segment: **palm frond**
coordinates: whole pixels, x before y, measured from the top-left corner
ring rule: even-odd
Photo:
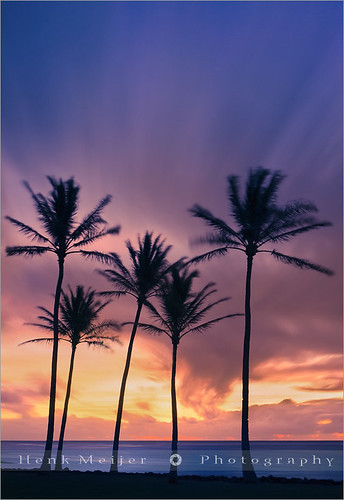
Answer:
[[[127,277],[112,269],[107,269],[105,270],[98,270],[97,273],[103,276],[111,283],[116,287],[117,287],[119,292],[124,292],[133,295],[137,298],[138,292],[137,288],[131,276]],[[106,294],[109,295],[108,293],[101,293],[105,296]]]
[[[275,207],[271,208],[269,216],[260,234],[260,241],[261,243],[268,238],[279,234],[288,230],[292,230],[300,227],[314,224],[319,222],[316,218],[308,214],[317,212],[317,208],[312,202],[301,200],[297,200],[295,201],[289,202],[283,207]]]
[[[112,234],[119,234],[120,230],[120,226],[116,226],[108,229],[103,229],[102,231],[96,232],[90,232],[85,238],[70,246],[70,248],[76,247],[74,248],[76,248],[90,244],[102,237]]]
[[[169,328],[169,324],[167,320],[165,320],[156,308],[150,301],[146,301],[145,304],[154,318],[161,324],[167,328]]]
[[[246,223],[246,219],[245,212],[243,205],[240,199],[239,186],[239,181],[238,176],[232,175],[227,177],[228,184],[227,189],[227,194],[230,205],[230,209],[235,220],[239,226],[244,227]]]
[[[112,198],[109,194],[100,201],[93,211],[92,211],[86,216],[78,227],[74,230],[70,236],[70,240],[76,240],[81,237],[88,234],[91,231],[95,231],[100,224],[104,224],[107,222],[101,217],[101,213],[105,207],[109,204]]]
[[[219,248],[205,253],[189,260],[188,264],[194,264],[210,260],[215,257],[220,256],[221,256],[227,253],[229,249],[230,248],[226,246],[226,247]]]
[[[278,242],[287,241],[291,238],[297,235],[316,229],[323,227],[328,227],[333,225],[329,222],[319,222],[315,223],[305,226],[301,227],[282,233],[274,235],[265,239],[258,245],[259,247],[268,242],[273,242],[277,243]]]
[[[8,216],[5,216],[6,219],[14,225],[19,228],[19,231],[22,232],[28,236],[34,241],[36,240],[43,243],[47,243],[52,244],[52,242],[47,238],[43,235],[31,227],[25,224],[18,220]]]
[[[170,336],[166,330],[155,326],[155,325],[143,323],[139,323],[138,326],[146,331],[151,334],[156,334],[161,335],[159,334],[164,333]],[[132,324],[132,322],[127,322],[129,323],[123,323],[123,325],[128,324]]]
[[[128,279],[132,278],[131,277],[129,272],[123,263],[120,257],[117,253],[113,252],[111,252],[110,255],[112,258],[112,263],[122,275]]]
[[[32,326],[39,327],[39,328],[51,331],[53,330],[53,325],[46,324],[48,325],[37,323],[25,322],[24,325],[27,326]],[[43,319],[41,316],[40,319]]]
[[[19,346],[30,343],[51,343],[53,342],[53,338],[35,338],[37,339],[32,339],[21,343],[17,345]],[[58,340],[63,340],[69,342],[70,342],[69,340],[65,339],[59,337]]]
[[[68,325],[63,322],[64,321],[59,320],[58,323],[58,333],[64,336],[70,336],[70,329]],[[47,325],[41,324],[36,324],[37,327],[39,327],[53,331],[54,329],[54,323],[46,320],[48,319],[41,316],[38,316],[38,320],[39,319],[46,321]]]
[[[119,344],[120,345],[122,345],[122,343],[119,338],[118,336],[114,336],[94,335],[89,335],[81,340],[80,343],[86,343],[96,341],[102,342],[104,341],[115,342]]]
[[[107,254],[97,251],[92,251],[78,250],[78,251],[74,253],[79,253],[87,259],[91,259],[104,264],[111,264],[112,260],[111,256]],[[73,251],[69,252],[66,253],[73,253],[75,252]]]
[[[97,292],[97,295],[102,296],[114,297],[118,298],[127,294],[127,292],[123,291],[100,291],[102,292]]]
[[[24,181],[23,183],[25,187],[30,193],[34,203],[39,220],[42,222],[43,226],[49,235],[53,237],[55,236],[54,217],[53,211],[51,209],[47,200],[43,195],[39,193],[36,195],[27,181]]]
[[[52,187],[52,191],[50,193],[50,198],[47,199],[48,204],[53,215],[53,228],[54,234],[58,242],[64,245],[70,234],[75,222],[74,220],[78,207],[78,200],[79,186],[74,184],[74,178],[72,177],[65,182],[61,179],[57,180],[51,176],[47,176],[48,179]]]
[[[282,208],[283,212],[283,218],[295,218],[301,215],[318,212],[318,209],[314,203],[308,200],[299,199],[301,200],[296,200],[290,201]]]
[[[223,298],[208,304],[204,308],[202,306],[206,298],[201,297],[203,298],[195,303],[191,303],[191,307],[187,309],[185,316],[185,320],[183,324],[185,328],[189,327],[194,324],[202,320],[207,313],[209,311],[219,304],[229,300],[229,297]],[[214,290],[209,293],[215,293],[215,290]]]
[[[297,267],[301,269],[311,269],[330,276],[335,273],[331,270],[322,266],[312,263],[307,260],[294,257],[286,255],[276,251],[277,250],[272,250],[271,253],[276,259],[287,264],[295,265]]]
[[[24,325],[33,326],[53,332],[54,328],[54,320],[49,317],[44,316],[40,314],[37,318],[45,323],[34,323],[28,322],[24,323]],[[69,336],[70,332],[67,326],[60,320],[58,322],[58,331],[60,335]]]
[[[83,340],[91,340],[95,339],[102,340],[107,340],[121,344],[121,342],[119,336],[115,335],[104,335],[100,333],[100,334],[96,332],[97,333],[92,334],[88,334],[84,336],[82,336]],[[119,329],[121,329],[122,325],[123,324],[119,325]]]
[[[167,275],[173,272],[173,270],[181,270],[186,267],[187,267],[188,263],[187,258],[185,255],[184,257],[182,257],[173,263],[169,265],[162,271],[161,275],[162,279]]]
[[[42,306],[37,306],[37,308],[45,313],[47,317],[50,317],[53,321],[54,316],[53,313],[46,308]]]
[[[268,237],[269,238],[290,230],[293,230],[300,227],[315,224],[313,223],[319,222],[312,216],[307,216],[303,214],[293,217],[284,217],[283,210],[277,209],[271,211],[270,217],[269,217],[265,226],[263,225],[259,235],[259,245],[264,244]]]
[[[111,330],[120,331],[122,325],[115,321],[111,320],[106,320],[95,324],[91,324],[88,328],[84,330],[83,335],[81,335],[81,338],[85,337],[90,338],[91,336],[95,336],[99,337],[103,332],[107,330]]]
[[[103,342],[102,341],[98,341],[94,340],[94,341],[85,340],[80,343],[85,343],[89,346],[97,347],[106,349],[111,350],[111,348]]]
[[[197,294],[195,298],[189,302],[186,302],[184,311],[182,324],[184,329],[189,328],[193,325],[201,321],[207,313],[209,311],[214,307],[219,304],[230,299],[228,298],[223,298],[211,303],[205,304],[208,298],[212,295],[218,291],[213,288],[205,294],[201,293]]]
[[[229,245],[233,246],[238,247],[242,246],[242,243],[229,237],[226,235],[219,233],[209,233],[205,235],[200,237],[195,238],[190,242],[190,246],[192,247],[197,246],[201,244],[218,245]]]
[[[268,186],[263,190],[262,195],[262,205],[267,207],[271,207],[271,205],[275,203],[277,195],[278,190],[282,181],[287,177],[279,171],[274,171],[276,172],[271,173],[271,177]],[[269,173],[271,172],[267,171],[269,175]]]
[[[98,316],[101,311],[109,304],[112,303],[112,300],[110,299],[104,302],[102,304],[101,301],[95,301],[94,306],[94,315],[97,316]],[[94,298],[95,297],[99,294],[94,294]]]
[[[47,326],[52,329],[53,329],[54,320],[49,317],[46,317],[42,315],[37,316],[38,319],[45,322],[45,325],[43,326]],[[38,327],[38,324],[37,325]]]
[[[244,314],[238,313],[234,314],[232,314],[219,317],[192,328],[191,328],[183,333],[180,337],[181,338],[187,334],[192,332],[195,333],[202,333],[208,329],[215,324],[219,322],[224,319],[241,316],[244,316]]]
[[[200,218],[204,220],[206,224],[220,232],[221,235],[227,235],[240,240],[239,234],[222,220],[216,217],[208,210],[204,208],[197,204],[196,204],[188,211],[195,217]]]
[[[53,250],[49,247],[37,246],[12,246],[10,247],[6,247],[6,252],[7,256],[10,256],[23,255],[27,257],[32,257],[37,255],[41,255]]]

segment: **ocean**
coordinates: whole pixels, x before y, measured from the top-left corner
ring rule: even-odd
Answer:
[[[251,459],[258,476],[268,476],[343,480],[343,458],[341,441],[252,441],[251,446]],[[178,474],[183,475],[192,474],[203,475],[241,476],[242,464],[242,456],[239,441],[179,441],[178,455],[172,459],[178,464]],[[169,471],[170,461],[170,441],[122,441],[119,447],[119,472],[151,472],[164,473]],[[72,470],[109,471],[112,455],[112,441],[66,441],[63,448],[64,466]],[[38,468],[44,452],[44,441],[1,441],[1,468]],[[54,442],[52,457],[56,457],[57,442]]]

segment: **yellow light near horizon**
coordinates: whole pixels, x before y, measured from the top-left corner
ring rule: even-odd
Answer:
[[[257,382],[252,381],[250,384],[250,406],[254,405],[271,404],[277,404],[285,399],[291,399],[297,403],[301,403],[309,400],[320,399],[318,400],[324,399],[324,391],[302,390],[295,387],[296,383],[292,381],[283,383],[279,381]],[[227,411],[241,410],[241,392],[242,390],[241,381],[238,381],[233,387],[231,393],[219,407],[221,409]],[[342,396],[342,392],[338,390],[336,391],[326,391],[326,399],[331,398],[337,398]]]
[[[8,409],[3,409],[1,412],[1,418],[2,420],[19,419],[23,417],[18,413]]]
[[[332,420],[330,419],[322,419],[324,420],[320,420],[316,423],[319,425],[327,425],[332,423]]]

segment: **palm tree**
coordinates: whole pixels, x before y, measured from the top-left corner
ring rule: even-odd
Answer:
[[[279,261],[296,266],[302,269],[311,269],[329,275],[334,274],[328,269],[304,259],[283,254],[273,248],[265,248],[267,244],[281,243],[288,241],[295,236],[323,227],[330,226],[330,222],[319,222],[312,214],[318,210],[313,203],[304,201],[292,201],[280,207],[276,204],[278,189],[285,176],[278,171],[272,173],[267,169],[259,167],[250,170],[247,180],[244,195],[240,195],[238,176],[228,176],[228,200],[237,229],[233,228],[204,208],[196,204],[190,209],[191,215],[203,219],[214,231],[197,241],[201,243],[207,243],[218,247],[211,251],[192,259],[193,263],[210,259],[216,256],[224,255],[231,250],[238,250],[245,253],[247,265],[246,276],[245,307],[245,323],[243,357],[242,388],[242,451],[247,465],[243,464],[243,476],[245,481],[249,482],[256,481],[256,476],[251,462],[248,419],[249,413],[249,364],[251,325],[251,280],[253,260],[256,254],[265,252],[270,254]]]
[[[62,470],[62,454],[65,430],[70,396],[76,349],[78,345],[84,343],[90,346],[94,346],[108,349],[107,341],[114,341],[119,342],[118,337],[102,335],[108,329],[119,331],[120,327],[115,321],[105,321],[94,323],[98,318],[100,313],[110,301],[102,302],[96,299],[96,291],[90,288],[85,291],[83,286],[80,285],[76,287],[76,293],[69,287],[69,296],[62,291],[62,299],[60,307],[63,320],[59,320],[59,339],[67,342],[71,344],[71,354],[69,372],[59,439],[56,463],[56,470]],[[31,325],[53,331],[54,321],[54,315],[44,307],[39,307],[45,314],[38,317],[44,323],[30,323]],[[38,338],[24,342],[20,345],[39,342],[52,342],[53,338]]]
[[[232,314],[219,317],[206,322],[201,323],[202,320],[213,307],[223,302],[228,300],[228,298],[224,298],[211,302],[208,301],[209,297],[217,291],[214,283],[210,282],[198,292],[192,292],[193,280],[199,276],[198,271],[189,272],[186,268],[182,272],[176,268],[172,270],[171,275],[164,280],[158,295],[161,308],[161,313],[150,303],[147,304],[154,318],[160,326],[139,323],[139,326],[151,333],[156,334],[164,333],[171,339],[172,345],[171,397],[172,407],[172,434],[171,451],[170,482],[176,482],[177,476],[177,467],[172,456],[178,453],[178,430],[177,407],[176,384],[177,350],[180,340],[186,335],[190,333],[202,333],[223,319],[242,315],[240,314]]]
[[[153,233],[146,232],[143,238],[138,237],[138,250],[134,249],[130,241],[126,242],[131,262],[131,270],[126,268],[118,254],[114,253],[110,253],[108,257],[112,259],[112,264],[114,268],[98,272],[102,275],[111,283],[115,286],[116,291],[112,292],[101,292],[105,295],[129,295],[135,298],[137,305],[136,314],[128,347],[126,361],[121,384],[115,428],[112,459],[110,472],[118,473],[118,454],[121,423],[126,385],[130,364],[134,341],[142,309],[148,299],[156,294],[163,278],[170,269],[170,266],[166,258],[172,246],[165,246],[165,241],[160,241],[160,235],[153,240]]]
[[[102,334],[109,329],[120,331],[120,326],[115,321],[105,321],[94,323],[98,318],[100,313],[110,301],[102,302],[96,299],[96,291],[90,288],[85,291],[83,286],[78,285],[75,294],[69,286],[69,296],[62,291],[62,300],[60,305],[61,313],[63,319],[59,321],[59,339],[67,342],[71,344],[71,354],[68,379],[61,424],[55,470],[62,470],[62,455],[65,429],[67,420],[69,400],[70,398],[75,354],[78,345],[84,343],[90,346],[94,346],[102,348],[109,349],[107,342],[119,342],[118,337],[114,336],[107,336]],[[29,323],[30,325],[53,331],[54,321],[53,315],[50,311],[43,307],[39,307],[45,314],[37,317],[44,323]],[[50,338],[40,338],[29,340],[20,344],[43,342],[52,342],[54,339]]]
[[[58,264],[58,276],[55,293],[53,314],[54,330],[51,371],[51,377],[48,424],[44,456],[42,462],[41,470],[50,470],[51,453],[53,440],[56,391],[58,345],[58,325],[59,305],[64,272],[64,263],[67,255],[78,253],[87,258],[91,257],[100,260],[106,261],[106,256],[100,252],[83,250],[82,248],[108,234],[119,234],[119,226],[109,228],[105,226],[106,222],[102,217],[101,213],[111,200],[111,196],[104,197],[92,211],[78,225],[77,220],[79,186],[75,185],[73,178],[63,181],[47,176],[52,188],[48,198],[40,193],[35,194],[28,183],[23,182],[31,195],[40,222],[45,230],[45,234],[14,218],[7,216],[7,219],[34,242],[40,243],[40,245],[12,246],[5,248],[8,256],[22,255],[26,257],[31,257],[48,253],[53,253],[57,256]]]

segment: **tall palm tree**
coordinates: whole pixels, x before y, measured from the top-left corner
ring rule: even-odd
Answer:
[[[211,302],[208,301],[209,297],[217,291],[214,283],[210,282],[198,292],[192,292],[193,280],[199,276],[198,271],[189,272],[186,268],[183,272],[176,268],[172,270],[170,276],[165,279],[158,296],[160,305],[161,313],[150,303],[147,304],[151,312],[153,317],[160,327],[150,324],[139,323],[139,326],[151,333],[156,334],[164,333],[171,339],[172,345],[171,397],[172,407],[172,434],[171,451],[170,482],[175,482],[177,477],[177,467],[172,457],[178,452],[178,430],[177,407],[176,384],[177,350],[180,340],[186,335],[190,333],[202,333],[223,319],[243,315],[241,314],[232,314],[219,317],[202,323],[203,318],[217,305],[229,299],[224,298]]]
[[[62,470],[62,457],[65,429],[67,420],[69,400],[70,398],[75,356],[77,346],[84,343],[89,346],[94,346],[102,348],[109,349],[107,342],[119,342],[118,337],[103,335],[105,331],[110,329],[120,331],[120,326],[113,320],[108,321],[96,322],[100,313],[110,301],[103,302],[96,298],[96,291],[90,288],[85,291],[83,286],[78,285],[75,292],[69,287],[69,295],[65,294],[62,289],[62,298],[60,306],[62,318],[59,322],[59,339],[67,342],[71,344],[71,353],[68,379],[58,445],[55,470]],[[43,307],[38,307],[45,314],[38,317],[43,323],[28,323],[53,332],[54,324],[54,316],[50,311]],[[43,342],[52,342],[54,339],[50,338],[38,338],[26,341],[20,344]]]
[[[246,183],[244,195],[240,194],[238,176],[228,176],[228,189],[227,194],[230,207],[237,229],[233,228],[206,209],[198,205],[194,205],[190,210],[192,216],[203,219],[214,231],[197,241],[201,243],[206,243],[217,246],[217,248],[195,258],[192,262],[199,262],[223,255],[232,250],[238,250],[246,254],[245,326],[244,336],[242,386],[242,451],[247,465],[243,464],[243,477],[246,482],[256,481],[256,476],[251,462],[248,419],[249,413],[249,364],[251,325],[251,282],[253,259],[258,253],[268,253],[281,262],[294,265],[302,269],[311,269],[329,275],[334,274],[328,269],[304,259],[283,254],[273,248],[266,248],[266,245],[285,242],[298,235],[323,227],[330,226],[330,222],[319,222],[312,214],[318,210],[312,202],[298,201],[289,202],[284,206],[278,206],[276,202],[278,190],[285,176],[278,171],[272,172],[262,167],[258,167],[250,170]]]
[[[58,325],[59,305],[64,272],[64,265],[65,259],[68,255],[78,253],[87,258],[91,257],[100,260],[106,261],[106,256],[100,252],[83,250],[82,248],[108,234],[119,234],[119,226],[108,228],[105,221],[101,215],[103,210],[111,200],[111,196],[104,197],[92,211],[83,219],[81,223],[77,223],[76,218],[78,207],[79,186],[75,184],[73,178],[58,181],[53,177],[47,176],[52,189],[47,197],[39,193],[35,194],[28,183],[23,182],[32,197],[38,218],[44,229],[44,234],[17,219],[7,216],[6,219],[14,225],[34,242],[40,243],[40,245],[12,246],[5,248],[8,256],[22,255],[26,257],[31,257],[48,253],[53,253],[57,256],[58,266],[58,276],[55,293],[53,314],[54,330],[51,371],[51,377],[47,434],[44,455],[41,468],[45,470],[50,470],[51,453],[53,440],[56,391],[58,345]]]
[[[118,473],[118,454],[121,423],[126,385],[130,364],[134,341],[142,309],[148,299],[156,294],[163,278],[169,270],[170,266],[166,258],[172,246],[165,246],[165,241],[160,241],[160,235],[153,239],[153,233],[146,232],[143,238],[138,237],[138,250],[134,249],[130,241],[127,241],[126,244],[131,262],[131,269],[126,268],[118,254],[110,252],[109,256],[112,260],[113,269],[108,269],[103,271],[99,271],[117,290],[113,292],[102,292],[107,295],[115,295],[126,294],[135,298],[137,306],[135,318],[128,347],[126,361],[121,383],[114,436],[112,462],[110,472]]]

